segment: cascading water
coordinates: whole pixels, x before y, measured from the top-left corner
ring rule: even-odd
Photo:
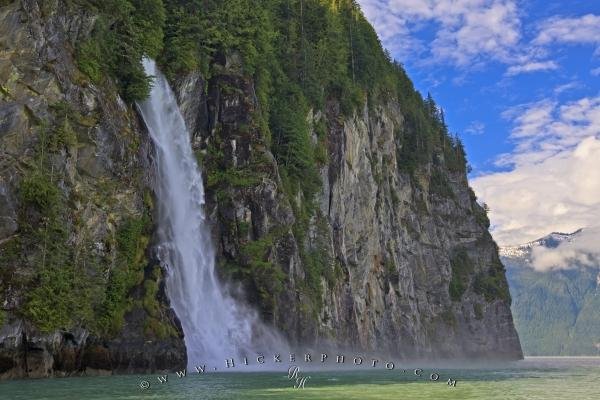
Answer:
[[[257,342],[262,346],[277,345],[278,337],[262,325],[253,311],[235,301],[220,283],[215,273],[215,252],[203,209],[204,201],[204,191],[200,171],[192,150],[189,134],[173,93],[167,81],[152,59],[144,59],[143,63],[146,74],[155,78],[149,98],[138,105],[156,148],[157,179],[156,192],[159,204],[158,215],[159,219],[160,259],[168,273],[166,282],[167,292],[171,305],[181,322],[184,333],[189,366],[212,361],[221,363],[226,359],[235,356],[249,355],[257,351]]]

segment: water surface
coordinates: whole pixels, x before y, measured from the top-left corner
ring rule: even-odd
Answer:
[[[374,369],[366,365],[345,370],[312,371],[304,369],[302,363],[298,363],[302,374],[311,378],[306,381],[305,389],[294,389],[292,381],[288,380],[286,366],[280,372],[217,373],[208,371],[202,375],[191,373],[181,379],[170,373],[167,383],[159,383],[156,375],[147,376],[139,375],[103,377],[88,377],[13,381],[0,383],[0,399],[22,400],[41,399],[49,400],[160,399],[171,400],[204,399],[341,399],[345,400],[362,399],[417,399],[434,400],[455,399],[512,400],[600,400],[600,358],[529,358],[523,361],[494,367],[444,368],[423,367],[422,377],[416,377],[412,368],[403,372],[402,367],[387,372],[383,367]],[[449,376],[457,381],[456,387],[447,386]],[[434,372],[440,375],[439,381],[431,381],[430,375]],[[141,382],[147,382],[151,386],[145,390],[140,387]]]

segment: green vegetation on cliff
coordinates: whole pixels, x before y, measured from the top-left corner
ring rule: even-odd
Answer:
[[[321,298],[321,277],[333,280],[333,269],[324,250],[308,243],[305,237],[316,208],[312,199],[321,187],[319,168],[327,161],[328,131],[367,107],[372,110],[389,103],[398,104],[405,123],[395,131],[396,157],[399,170],[414,176],[425,170],[430,179],[430,193],[442,199],[455,197],[449,183],[449,174],[465,175],[466,171],[465,154],[460,140],[449,133],[443,113],[429,94],[425,99],[415,89],[402,66],[383,49],[375,31],[365,18],[355,0],[263,0],[259,2],[244,0],[113,0],[109,1],[79,0],[99,14],[91,38],[79,46],[77,57],[80,68],[94,82],[115,81],[123,97],[129,102],[143,98],[148,93],[149,81],[140,66],[143,54],[156,58],[167,76],[173,79],[198,69],[207,82],[225,69],[253,82],[258,107],[250,118],[252,127],[242,126],[240,130],[258,127],[261,142],[274,154],[283,183],[283,191],[293,208],[295,221],[292,232],[301,245],[299,251],[308,278],[303,289],[311,300]],[[241,243],[239,262],[247,267],[243,275],[260,295],[263,307],[269,314],[283,272],[269,260],[273,239],[264,237]],[[259,162],[241,168],[219,167],[223,155],[216,137],[209,145],[205,161],[211,166],[206,188],[214,190],[218,202],[228,202],[228,188],[249,188],[259,184],[263,173]],[[467,276],[471,271],[456,269],[450,287],[452,299],[459,299],[467,288]],[[476,282],[481,293],[492,292],[496,283],[482,278]],[[311,110],[327,116],[314,125],[306,118]],[[223,91],[240,89],[221,82]],[[424,202],[419,210],[427,213]]]
[[[19,201],[19,232],[0,246],[0,258],[3,268],[2,284],[11,283],[12,290],[24,290],[23,304],[14,312],[34,324],[42,332],[50,332],[59,329],[69,329],[75,326],[84,326],[94,333],[114,334],[122,327],[124,313],[131,307],[130,290],[144,280],[145,255],[150,225],[150,214],[128,215],[123,210],[115,222],[117,228],[104,243],[94,243],[88,236],[88,221],[76,209],[75,203],[89,202],[96,191],[103,191],[102,182],[97,182],[98,188],[74,188],[70,186],[67,170],[60,161],[62,156],[69,157],[79,145],[77,132],[86,127],[89,121],[63,101],[50,106],[52,117],[49,122],[41,122],[37,129],[38,141],[32,158],[24,158],[24,167],[18,189]]]
[[[21,204],[20,222],[21,232],[14,255],[21,254],[28,254],[28,262],[35,272],[32,278],[35,282],[28,294],[22,313],[42,331],[51,331],[55,329],[69,327],[76,323],[91,322],[93,314],[91,307],[91,298],[93,287],[77,269],[73,247],[68,244],[73,228],[68,217],[67,198],[58,185],[62,174],[54,170],[49,151],[61,142],[67,122],[66,118],[59,122],[56,130],[49,130],[43,125],[40,130],[40,137],[35,156],[20,182],[19,192]]]
[[[481,294],[489,302],[499,299],[506,301],[510,301],[511,298],[508,285],[505,276],[505,269],[500,260],[496,258],[493,263],[490,269],[481,273],[476,276],[473,285],[475,293]]]
[[[450,260],[451,264],[452,276],[449,285],[449,292],[450,296],[453,301],[460,301],[463,295],[471,284],[474,292],[484,297],[486,301],[491,302],[498,299],[505,300],[510,300],[509,290],[504,276],[505,272],[503,265],[495,255],[492,266],[489,270],[476,273],[472,283],[470,278],[476,270],[476,266],[473,260],[469,256],[465,249],[461,248],[454,252]]]
[[[156,58],[170,79],[197,69],[207,81],[225,68],[253,81],[257,106],[251,122],[259,127],[261,139],[275,157],[283,183],[283,191],[292,205],[296,219],[292,232],[301,245],[300,254],[306,267],[307,283],[304,289],[310,298],[320,298],[322,274],[329,278],[333,270],[326,251],[307,244],[305,234],[315,213],[314,196],[321,187],[319,168],[327,161],[328,125],[360,113],[365,105],[371,109],[390,102],[398,103],[405,122],[395,135],[398,168],[408,174],[416,174],[423,168],[431,169],[430,193],[442,198],[453,198],[454,194],[448,182],[450,173],[466,174],[465,154],[461,142],[449,133],[443,114],[430,95],[424,98],[416,91],[401,64],[393,60],[382,47],[375,31],[365,18],[355,0],[74,0],[69,3],[98,15],[90,37],[79,44],[75,55],[80,70],[95,84],[104,85],[114,82],[123,98],[130,104],[147,96],[152,78],[145,76],[141,63],[143,55]],[[257,242],[245,243],[241,250],[265,309],[279,289],[282,271],[268,260],[269,238],[258,238]],[[110,274],[101,329],[113,330],[119,327],[125,307],[124,294],[141,273],[138,267]],[[212,169],[206,186],[215,192],[218,201],[228,201],[227,187],[248,188],[260,184],[262,171],[251,166],[244,169]],[[462,272],[456,270],[449,289],[453,298],[459,298],[466,289]],[[72,141],[70,122],[66,118],[58,139],[65,146]],[[329,115],[314,126],[307,118],[310,110]],[[476,281],[482,293],[496,286],[488,278]],[[208,157],[216,161],[218,150],[212,142]],[[132,251],[118,243],[119,251]],[[135,263],[121,260],[125,265]]]
[[[98,329],[103,333],[114,334],[120,331],[123,325],[125,312],[130,308],[129,299],[129,292],[133,287],[142,283],[144,279],[144,269],[146,265],[145,252],[148,241],[149,218],[146,214],[141,217],[129,217],[121,223],[116,235],[116,246],[118,254],[116,267],[110,271],[103,300],[99,307],[98,318]]]
[[[473,273],[474,267],[473,261],[472,261],[467,253],[464,249],[460,249],[455,252],[451,258],[452,277],[450,283],[449,290],[450,296],[453,301],[460,301],[469,284],[469,276]]]
[[[161,52],[163,45],[163,27],[165,20],[165,11],[161,0],[79,0],[94,11],[99,13],[91,38],[81,44],[77,53],[79,68],[95,82],[99,82],[107,75],[115,78],[124,99],[131,102],[142,99],[148,95],[151,81],[145,74],[141,64],[141,56],[157,57]]]
[[[338,102],[344,114],[350,114],[366,102],[371,107],[391,99],[399,101],[406,120],[406,131],[399,133],[402,144],[399,159],[400,167],[410,171],[430,160],[435,149],[442,150],[450,170],[465,170],[465,158],[460,142],[449,135],[443,116],[430,95],[425,99],[416,91],[401,65],[392,59],[382,47],[374,30],[365,18],[354,0],[262,0],[259,5],[247,0],[79,0],[100,14],[91,38],[79,46],[78,57],[80,69],[96,82],[106,75],[115,78],[125,99],[131,102],[147,96],[149,81],[144,75],[140,60],[144,54],[159,59],[167,75],[172,76],[198,69],[208,78],[225,58],[235,53],[240,54],[242,72],[254,78],[263,121],[264,137],[270,139],[273,151],[292,179],[302,171],[302,185],[314,185],[315,150],[310,143],[306,116],[308,108],[325,110],[330,99]]]
[[[254,78],[260,109],[259,123],[285,177],[309,199],[318,188],[317,159],[322,159],[324,142],[312,145],[306,117],[309,108],[326,111],[332,104],[338,104],[347,116],[367,103],[370,108],[389,100],[398,100],[406,122],[404,132],[398,132],[399,149],[398,162],[401,169],[411,172],[432,160],[435,152],[441,152],[450,171],[465,171],[465,157],[460,141],[449,135],[443,116],[430,95],[425,100],[414,88],[403,68],[384,51],[375,32],[353,0],[262,0],[259,5],[247,0],[112,0],[108,1],[80,0],[100,14],[91,38],[79,46],[78,57],[80,69],[96,82],[107,76],[114,77],[124,98],[131,102],[147,96],[150,81],[143,73],[141,61],[142,55],[158,58],[169,77],[199,68],[207,79],[233,54],[239,54],[243,73]]]

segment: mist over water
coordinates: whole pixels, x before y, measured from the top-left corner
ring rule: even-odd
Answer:
[[[276,348],[282,349],[284,343],[276,333],[262,324],[255,311],[235,300],[219,281],[215,271],[215,253],[209,228],[204,211],[204,190],[200,170],[193,152],[188,131],[171,88],[153,60],[144,59],[143,64],[146,74],[155,78],[149,98],[139,104],[139,109],[155,145],[157,174],[155,188],[158,201],[158,216],[159,258],[167,272],[166,286],[171,305],[181,322],[185,338],[189,367],[212,361],[221,365],[226,358],[251,356],[261,351],[272,351]]]

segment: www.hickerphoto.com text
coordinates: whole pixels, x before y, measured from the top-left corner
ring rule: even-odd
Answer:
[[[411,375],[417,378],[426,379],[436,382],[439,381],[446,381],[448,385],[455,387],[458,381],[451,377],[443,377],[440,373],[433,371],[427,371],[421,368],[401,368],[392,361],[387,361],[376,358],[369,358],[361,356],[347,356],[340,354],[330,355],[326,353],[322,353],[315,355],[308,353],[301,354],[291,353],[284,355],[276,353],[271,356],[259,355],[252,357],[226,358],[220,368],[216,366],[211,367],[204,364],[194,366],[194,372],[200,374],[226,370],[239,369],[249,366],[260,366],[268,364],[276,365],[281,364],[295,365],[300,364],[317,367],[326,366],[360,366],[374,368],[383,368],[389,371],[395,371],[405,374]],[[182,378],[187,376],[187,370],[176,371],[177,378]],[[168,375],[162,375],[157,377],[160,383],[168,383]]]

